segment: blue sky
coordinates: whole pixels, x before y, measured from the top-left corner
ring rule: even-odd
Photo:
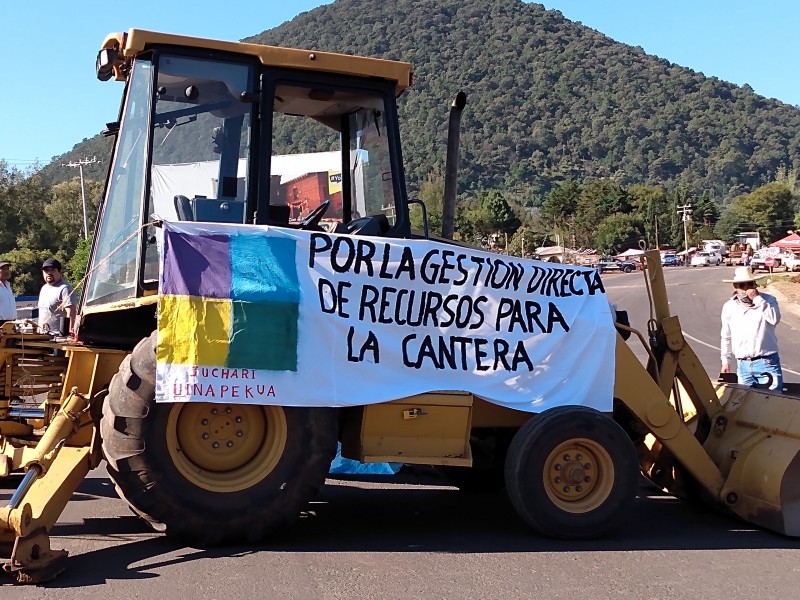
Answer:
[[[649,54],[656,55],[677,64],[738,85],[749,84],[756,93],[794,105],[800,105],[800,87],[796,54],[800,2],[793,0],[541,0],[546,8],[559,10],[567,19],[580,22],[618,41],[634,46],[640,46]]]
[[[4,2],[0,24],[0,158],[21,169],[29,168],[37,159],[42,165],[103,129],[105,123],[116,119],[123,84],[116,82],[98,82],[93,71],[96,52],[107,33],[135,27],[203,37],[238,40],[276,26],[327,2],[304,0],[285,2],[257,0],[194,0],[190,3],[162,2],[150,7],[88,0],[78,2]],[[800,104],[800,79],[797,74],[795,51],[800,3],[795,0],[680,0],[542,0],[546,8],[559,10],[568,18],[675,63],[739,85],[748,83],[757,93],[793,104]]]

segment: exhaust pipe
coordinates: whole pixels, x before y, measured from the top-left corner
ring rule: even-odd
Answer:
[[[449,117],[447,149],[442,220],[442,238],[453,240],[456,196],[461,114],[466,103],[466,95],[462,90],[456,96],[452,103]]]

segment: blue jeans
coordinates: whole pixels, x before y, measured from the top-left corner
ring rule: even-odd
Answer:
[[[776,353],[763,358],[752,360],[737,360],[737,375],[739,383],[749,386],[756,384],[766,384],[770,379],[764,374],[769,374],[772,378],[769,388],[769,390],[783,391],[783,380],[779,357]]]

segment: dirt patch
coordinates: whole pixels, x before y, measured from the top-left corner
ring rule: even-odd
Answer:
[[[781,275],[779,274],[774,274],[766,277],[763,283],[766,292],[775,295],[778,300],[782,310],[788,310],[796,314],[800,314],[800,275],[794,274]]]

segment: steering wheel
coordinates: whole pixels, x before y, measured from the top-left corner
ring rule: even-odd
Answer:
[[[315,208],[304,218],[300,221],[299,226],[300,229],[309,229],[317,226],[331,204],[331,200],[325,200],[320,205]]]

